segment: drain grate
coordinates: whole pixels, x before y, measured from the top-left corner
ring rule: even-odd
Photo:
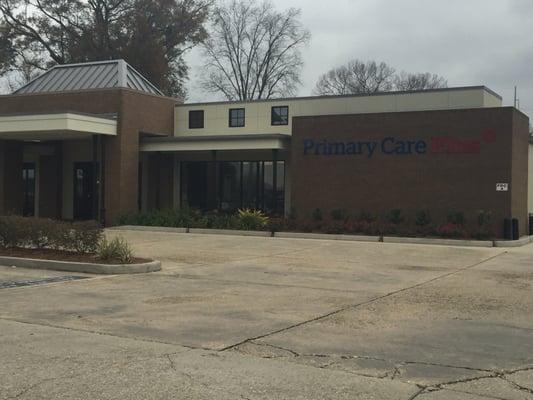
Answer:
[[[58,277],[54,277],[36,280],[11,281],[7,281],[1,282],[0,280],[0,289],[23,287],[41,285],[52,283],[72,281],[86,279],[89,277],[77,276],[60,276]]]

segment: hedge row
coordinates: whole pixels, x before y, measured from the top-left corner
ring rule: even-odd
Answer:
[[[413,216],[409,216],[399,209],[392,210],[381,218],[365,212],[358,215],[351,215],[344,210],[339,209],[326,213],[319,209],[314,210],[308,217],[300,218],[293,211],[289,218],[269,218],[258,211],[242,210],[235,214],[229,214],[214,212],[203,214],[199,211],[188,209],[173,210],[167,209],[123,216],[116,222],[120,225],[156,226],[165,227],[200,228],[247,230],[264,230],[274,232],[292,231],[299,232],[311,232],[337,234],[394,235],[418,237],[436,237],[489,239],[495,237],[491,213],[480,209],[467,225],[465,213],[452,211],[444,221],[434,221],[428,210],[420,210]]]
[[[80,253],[94,253],[98,250],[98,246],[103,236],[103,230],[98,223],[93,221],[83,222],[66,222],[40,218],[27,218],[16,216],[5,216],[0,218],[0,246],[4,248],[19,248],[48,249],[77,252]]]

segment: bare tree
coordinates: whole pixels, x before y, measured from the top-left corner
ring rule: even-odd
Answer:
[[[401,90],[405,91],[414,90],[422,90],[442,88],[447,88],[447,80],[440,76],[435,74],[425,73],[410,73],[402,72],[394,77],[394,85],[396,90]]]
[[[292,95],[300,83],[300,75],[303,64],[300,48],[310,40],[310,34],[299,22],[300,11],[292,8],[279,13],[269,1],[259,3],[255,0],[231,0],[215,8],[212,18],[212,31],[209,39],[205,41],[203,48],[205,58],[204,77],[202,81],[203,88],[209,92],[221,94],[229,100],[241,100],[264,99]]]
[[[374,61],[364,62],[358,60],[354,60],[345,65],[336,68],[321,76],[313,93],[320,95],[368,94],[384,91],[390,91],[393,87],[393,78],[395,73],[395,69],[382,62],[378,63]]]
[[[319,95],[371,94],[378,92],[386,92],[394,90],[418,90],[438,88],[447,86],[446,80],[440,76],[427,73],[412,74],[404,72],[396,74],[395,69],[383,62],[378,63],[374,61],[364,62],[358,60],[354,60],[345,65],[333,69],[320,77],[313,93]]]

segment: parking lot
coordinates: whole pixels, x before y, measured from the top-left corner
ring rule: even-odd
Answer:
[[[107,277],[0,267],[0,399],[453,399],[533,399],[533,245],[515,249],[478,248],[200,235],[129,231],[113,232],[130,240],[138,256],[157,258],[163,262],[163,271],[151,274]]]

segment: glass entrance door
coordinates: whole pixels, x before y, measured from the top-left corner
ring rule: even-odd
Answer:
[[[95,205],[94,181],[95,177],[94,164],[91,162],[80,162],[74,164],[74,219],[79,220],[87,220],[94,219],[95,217],[94,209]]]
[[[35,163],[24,163],[22,172],[23,178],[24,191],[23,210],[23,216],[28,217],[35,216]]]

